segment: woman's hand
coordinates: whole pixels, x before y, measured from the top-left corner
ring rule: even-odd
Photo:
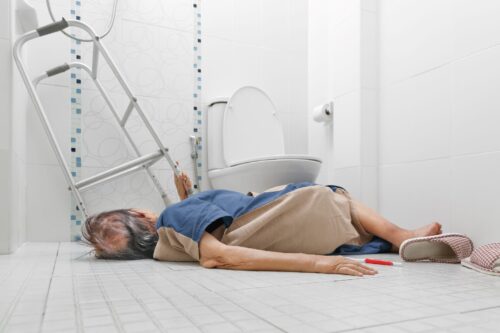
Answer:
[[[176,186],[179,198],[182,200],[186,199],[188,196],[189,191],[192,187],[192,183],[189,177],[186,173],[182,172],[178,175],[177,176],[174,172],[174,178],[175,186]],[[177,165],[179,164],[177,161]]]
[[[314,271],[319,273],[352,275],[355,276],[371,275],[378,274],[376,270],[368,266],[364,265],[359,262],[340,256],[315,256]]]

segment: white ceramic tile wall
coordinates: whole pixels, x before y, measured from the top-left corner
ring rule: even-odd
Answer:
[[[422,74],[412,79],[399,82],[383,88],[382,98],[380,138],[382,143],[380,147],[380,160],[382,164],[404,162],[449,156],[451,131],[450,121],[451,111],[450,95],[451,91],[451,68],[447,66],[436,70]]]
[[[424,263],[406,263],[401,267],[377,267],[380,275],[360,278],[337,275],[273,272],[251,272],[205,269],[194,263],[172,263],[149,260],[133,261],[111,261],[97,260],[87,255],[88,249],[73,243],[46,243],[42,244],[27,244],[15,254],[2,257],[0,261],[0,331],[8,333],[15,332],[268,332],[491,332],[497,331],[500,306],[498,278],[477,273],[459,265]],[[398,260],[394,254],[379,257]]]
[[[377,4],[371,1],[360,0],[356,1],[333,0],[325,2],[310,2],[309,62],[310,70],[309,83],[310,112],[318,105],[333,101],[334,105],[333,123],[329,128],[310,121],[309,128],[310,151],[320,153],[324,161],[324,166],[328,171],[322,173],[319,182],[334,183],[346,187],[359,199],[363,200],[372,207],[377,208],[377,196],[378,132],[378,24]]]
[[[0,26],[0,39],[10,39],[10,31],[11,31],[10,27],[11,23],[10,14],[10,1],[3,1],[1,2],[0,3],[0,11],[1,15]]]
[[[362,88],[373,90],[377,90],[379,85],[379,21],[378,23],[379,14],[376,10],[377,7],[375,2],[369,5],[367,10],[363,5],[368,1],[361,1],[362,7],[360,18],[362,23],[360,27],[360,46],[362,50],[360,57],[361,66],[360,79]],[[378,103],[373,104],[378,106]]]
[[[17,243],[17,238],[14,242],[12,235],[15,231],[16,224],[11,220],[14,213],[12,196],[14,195],[12,183],[15,154],[13,149],[12,138],[13,134],[12,125],[12,68],[11,45],[11,8],[9,1],[3,1],[0,5],[0,200],[2,200],[0,210],[4,213],[0,217],[0,254],[8,253],[16,249]]]
[[[361,93],[360,106],[362,111],[361,126],[360,153],[361,165],[374,167],[378,166],[379,158],[379,97],[378,88],[376,89],[362,89]]]
[[[333,133],[332,124],[322,124],[314,121],[312,115],[312,111],[316,106],[327,102],[330,98],[330,93],[328,87],[329,78],[325,73],[328,67],[329,57],[328,52],[325,52],[325,40],[328,40],[328,33],[329,15],[328,11],[324,10],[328,5],[328,0],[320,0],[316,1],[309,1],[309,15],[310,17],[308,27],[308,75],[307,80],[308,102],[309,115],[308,118],[308,152],[312,155],[321,157],[323,160],[323,166],[318,177],[317,182],[322,183],[328,183],[333,171],[333,152],[332,148],[333,144]]]
[[[379,188],[379,184],[378,179],[379,173],[378,166],[361,165],[361,171],[360,178],[362,187],[360,197],[359,195],[359,200],[368,206],[377,211],[379,210],[378,194]]]
[[[500,83],[500,42],[498,45],[455,62],[451,65],[453,77],[451,101],[453,108],[451,120],[451,154],[456,155],[496,151],[500,151],[500,133],[496,124],[500,123],[500,99],[497,93]],[[496,33],[500,36],[500,30]]]
[[[58,165],[28,164],[26,172],[27,193],[26,198],[28,208],[26,212],[26,238],[30,241],[58,241],[62,240],[66,241],[70,241],[70,225],[69,221],[70,193],[67,189],[67,185],[62,171]]]
[[[406,1],[390,0],[381,0],[380,24],[382,35],[380,40],[381,50],[381,56],[380,60],[382,69],[381,76],[382,83],[393,82],[444,64],[452,59],[453,44],[452,33],[452,18],[451,11],[453,0],[410,0]]]
[[[328,27],[328,41],[325,47],[328,47],[329,61],[328,72],[330,95],[334,98],[360,89],[361,81],[360,73],[361,69],[360,65],[361,53],[360,33],[361,25],[360,1],[340,1],[345,5],[341,8],[339,8],[338,0],[330,2],[327,8],[322,9],[328,11],[331,21]]]
[[[307,0],[257,0],[235,0],[229,1],[207,0],[202,3],[203,17],[203,56],[204,78],[203,97],[205,104],[215,97],[229,97],[238,88],[245,85],[255,85],[265,90],[276,105],[284,130],[286,151],[290,153],[307,153]]]
[[[333,144],[334,158],[333,162],[336,169],[360,165],[361,161],[360,151],[361,147],[361,132],[360,123],[361,119],[360,100],[360,90],[344,95],[335,99],[334,119],[333,128],[334,133],[333,138]]]
[[[10,185],[11,163],[11,151],[7,149],[0,149],[0,210],[4,213],[0,220],[0,254],[10,253],[10,218],[11,214],[10,199]]]
[[[471,236],[477,246],[487,243],[499,242],[500,233],[497,216],[500,212],[498,186],[500,178],[500,152],[492,152],[473,155],[458,156],[451,158],[451,184],[452,208],[451,214],[452,220],[451,224],[456,231],[465,233]]]
[[[385,164],[380,165],[380,209],[389,220],[409,228],[415,228],[434,221],[440,221],[444,226],[443,231],[452,232],[451,219],[451,197],[450,188],[452,184],[450,158],[444,158],[411,163]]]
[[[71,120],[70,109],[70,87],[45,85],[40,85],[38,89],[39,96],[56,137],[62,150],[64,156],[69,160],[70,142],[70,124]],[[27,139],[26,155],[27,163],[31,165],[58,165],[56,157],[50,145],[38,115],[32,103],[30,103],[26,118],[26,125],[28,134]]]
[[[14,251],[23,244],[26,238],[26,196],[27,195],[26,162],[24,158],[25,152],[21,150],[19,151],[13,151],[11,158],[11,172],[9,176],[11,185],[10,190],[10,195],[9,200],[7,200],[11,212],[9,216],[11,224],[10,233],[10,251]]]
[[[453,51],[455,57],[462,57],[486,48],[496,45],[500,43],[500,35],[498,32],[500,29],[500,22],[494,14],[500,12],[500,2],[493,0],[483,0],[479,3],[472,0],[453,0],[450,11],[453,21]]]
[[[0,113],[0,149],[10,149],[10,133],[11,113],[7,111],[10,110],[11,90],[12,79],[11,75],[12,71],[11,54],[11,44],[9,39],[4,39],[0,38],[0,73],[3,73],[0,76],[0,108],[3,110]]]
[[[500,82],[500,31],[496,14],[500,8],[498,1],[405,1],[381,0],[380,42],[381,102],[380,132],[381,182],[379,191],[382,213],[405,225],[415,226],[434,219],[443,221],[445,230],[468,233],[477,244],[499,241],[500,227],[492,218],[499,196],[494,188],[500,181],[500,176],[497,172],[500,136],[494,125],[500,123],[500,100],[497,93]]]

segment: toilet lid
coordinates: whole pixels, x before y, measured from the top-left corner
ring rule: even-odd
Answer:
[[[284,141],[282,127],[276,115],[276,108],[268,96],[263,91],[258,88],[249,86],[238,89],[229,100],[224,113],[223,128],[223,143],[224,157],[227,165],[233,165],[246,160],[276,155],[280,155],[284,154]]]

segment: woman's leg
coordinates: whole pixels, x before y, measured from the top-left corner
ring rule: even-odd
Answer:
[[[435,222],[414,230],[410,230],[404,229],[392,223],[380,215],[372,209],[352,199],[352,203],[356,211],[361,224],[367,232],[386,240],[393,244],[397,248],[399,248],[402,242],[407,239],[416,237],[436,235],[441,233],[441,224]]]

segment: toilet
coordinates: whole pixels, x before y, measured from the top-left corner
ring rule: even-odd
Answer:
[[[208,162],[208,179],[213,189],[226,189],[246,193],[250,191],[261,192],[272,187],[290,183],[307,181],[314,182],[319,174],[322,161],[316,157],[305,155],[297,155],[285,154],[284,139],[282,127],[276,115],[276,109],[273,103],[266,93],[257,87],[246,86],[239,89],[229,98],[218,98],[211,101],[208,105],[206,124],[206,146]]]

